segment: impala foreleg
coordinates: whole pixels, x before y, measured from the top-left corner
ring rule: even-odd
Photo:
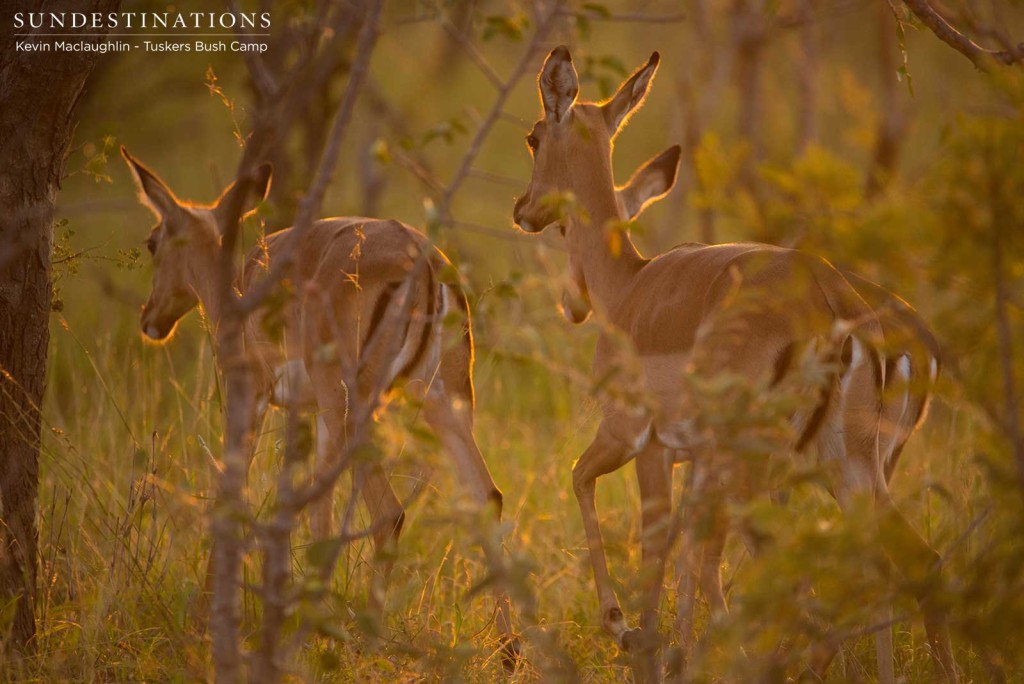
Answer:
[[[602,627],[625,649],[623,638],[628,629],[611,581],[606,559],[601,531],[596,509],[596,478],[621,468],[636,452],[630,450],[627,445],[612,434],[606,423],[602,423],[594,440],[577,462],[573,470],[573,488],[580,507],[592,563],[599,602]]]

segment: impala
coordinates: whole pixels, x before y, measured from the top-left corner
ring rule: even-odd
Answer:
[[[349,410],[354,402],[369,402],[374,388],[390,388],[400,380],[423,401],[423,415],[454,463],[456,474],[479,506],[491,506],[500,519],[503,496],[492,479],[473,435],[474,391],[472,379],[473,341],[467,301],[461,288],[441,276],[451,263],[424,235],[398,221],[347,217],[318,220],[289,248],[289,229],[271,234],[249,256],[236,288],[241,293],[288,248],[294,249],[294,293],[279,313],[283,324],[283,342],[274,342],[262,320],[267,310],[250,317],[244,331],[244,344],[260,400],[255,429],[260,425],[268,404],[314,410],[335,451],[345,440]],[[199,303],[214,329],[218,324],[217,269],[226,208],[236,190],[233,184],[211,206],[179,201],[166,183],[121,148],[138,187],[140,200],[160,219],[146,240],[155,268],[152,291],[141,313],[143,335],[154,341],[169,340],[179,320]],[[380,463],[367,471],[360,491],[371,516],[375,557],[369,600],[370,612],[379,618],[394,560],[385,550],[396,544],[404,522],[404,509]],[[505,655],[515,655],[517,644],[511,637],[509,599],[498,590],[498,627],[505,642]],[[250,208],[263,198],[270,186],[270,166],[261,166],[258,187],[242,202]],[[331,514],[329,504],[314,513],[314,534],[328,534]],[[400,307],[407,317],[387,331],[387,312]],[[458,311],[465,325],[445,325],[446,316]],[[401,335],[386,345],[374,343],[380,335]],[[390,358],[386,350],[399,350]]]
[[[746,462],[712,446],[696,412],[692,380],[728,375],[768,391],[795,376],[793,360],[811,354],[830,362],[828,380],[809,393],[816,401],[790,417],[797,437],[790,451],[815,453],[839,506],[847,511],[856,499],[869,496],[877,510],[884,550],[897,570],[917,582],[937,574],[939,556],[894,507],[887,485],[895,459],[926,409],[929,385],[937,372],[933,340],[911,309],[876,286],[862,283],[878,313],[830,263],[801,252],[761,244],[683,245],[649,260],[641,257],[629,238],[627,219],[673,185],[680,154],[676,147],[648,163],[624,190],[615,187],[611,161],[613,140],[631,114],[642,104],[660,60],[657,52],[604,103],[577,102],[578,78],[567,47],[552,50],[537,78],[543,112],[526,139],[533,161],[532,178],[514,207],[514,221],[524,232],[535,233],[558,224],[567,242],[569,288],[562,302],[568,319],[581,323],[593,310],[602,324],[593,365],[596,378],[608,377],[630,360],[636,364],[647,401],[631,406],[610,398],[602,399],[602,418],[593,441],[573,467],[573,485],[583,518],[600,607],[601,625],[626,650],[647,648],[656,629],[662,573],[644,573],[640,629],[628,629],[608,571],[595,500],[595,480],[635,460],[643,507],[643,562],[646,569],[663,569],[669,543],[672,467],[681,452],[694,462],[690,496],[703,514],[683,517],[683,551],[692,569],[683,576],[677,632],[685,654],[690,635],[694,580],[699,584],[712,612],[726,612],[719,567],[728,529],[721,483],[731,477],[730,496],[740,499]],[[944,617],[924,592],[918,597],[939,674],[955,680],[956,672]],[[811,658],[814,670],[824,671],[832,655]],[[554,198],[573,197],[568,210]],[[906,348],[889,347],[888,333]]]

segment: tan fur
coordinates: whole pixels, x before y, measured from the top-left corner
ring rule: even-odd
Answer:
[[[292,294],[280,305],[268,304],[247,320],[243,343],[260,401],[257,431],[268,403],[314,411],[330,438],[321,440],[321,460],[330,460],[344,448],[350,411],[359,402],[372,402],[375,388],[389,389],[400,377],[424,401],[423,414],[454,463],[456,473],[478,505],[491,507],[499,519],[502,499],[472,435],[474,404],[472,378],[473,342],[467,301],[459,286],[445,281],[450,261],[420,233],[399,221],[349,217],[317,220],[291,248],[292,228],[271,235],[249,255],[237,285],[240,294],[265,275],[285,249],[293,249],[294,270],[287,279]],[[149,236],[154,255],[153,289],[142,313],[142,332],[157,341],[169,339],[179,319],[199,302],[215,330],[220,320],[216,284],[225,203],[235,188],[230,186],[213,206],[180,202],[160,179],[121,148],[146,203],[161,220]],[[361,493],[371,515],[377,556],[369,606],[380,616],[394,555],[384,547],[396,545],[405,512],[380,464],[367,468]],[[333,497],[327,497],[313,514],[314,533],[321,538],[331,533]],[[505,594],[497,590],[499,628],[512,652],[510,606]],[[460,310],[465,324],[446,326],[446,316]],[[269,183],[269,166],[258,191],[261,197]]]
[[[694,432],[700,418],[687,388],[687,377],[713,378],[726,371],[744,378],[750,386],[767,388],[783,354],[818,349],[838,365],[834,381],[822,388],[820,408],[807,430],[839,503],[847,509],[858,496],[870,496],[909,546],[890,556],[907,575],[934,562],[938,556],[892,507],[879,446],[880,424],[887,419],[905,426],[894,401],[886,396],[880,350],[885,348],[885,330],[898,328],[892,317],[886,325],[843,275],[824,260],[800,252],[760,244],[684,245],[651,259],[642,258],[630,240],[625,222],[644,202],[641,188],[632,196],[615,187],[612,175],[612,142],[620,127],[643,101],[659,61],[657,52],[605,104],[576,103],[575,71],[567,48],[556,48],[548,58],[542,73],[560,73],[559,82],[540,81],[542,103],[570,101],[571,106],[557,117],[548,109],[529,137],[534,159],[532,180],[513,210],[516,223],[526,232],[537,232],[557,222],[563,227],[576,291],[586,292],[602,326],[593,366],[597,378],[625,368],[618,377],[632,377],[631,362],[639,364],[646,402],[631,406],[619,399],[603,401],[603,417],[594,440],[573,468],[574,489],[580,504],[597,585],[603,627],[626,649],[648,643],[656,625],[667,537],[670,483],[663,484],[668,450],[687,449],[693,458],[692,508],[683,518],[683,557],[715,611],[726,611],[718,567],[728,528],[722,491],[734,498],[748,497],[756,480],[747,462],[711,448],[715,436]],[[628,629],[608,572],[594,497],[596,479],[635,459],[645,509],[642,632]],[[943,676],[957,676],[942,616],[926,612],[930,638]],[[684,577],[679,614],[679,636],[685,654],[689,638],[693,583]],[[576,206],[565,217],[556,214],[551,194],[575,196]],[[893,441],[904,441],[910,432],[901,427]]]

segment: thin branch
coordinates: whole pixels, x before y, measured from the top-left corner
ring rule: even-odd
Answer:
[[[403,117],[387,100],[371,78],[364,86],[364,97],[375,118],[384,121],[394,136],[400,139],[410,137],[410,133]],[[425,188],[432,198],[437,199],[441,197],[444,191],[444,187],[431,169],[427,160],[419,153],[413,150],[407,150],[399,146],[392,149],[392,153],[399,164],[411,173]]]
[[[460,220],[452,220],[451,227],[457,230],[462,230],[514,242],[518,242],[524,239],[530,239],[526,235],[515,230],[509,229],[504,230],[471,222]]]
[[[470,172],[470,176],[498,184],[504,185],[518,189],[525,187],[526,183],[520,179],[484,170],[473,168]]]
[[[273,99],[279,94],[279,86],[274,77],[259,54],[253,50],[244,50],[243,56],[254,85],[262,99]],[[242,14],[237,0],[228,0],[228,7],[236,15]],[[239,39],[243,40],[251,37],[246,29],[238,26],[235,32]]]
[[[561,16],[591,20],[596,20],[620,23],[675,23],[685,21],[690,17],[687,13],[656,14],[634,13],[617,13],[583,10],[575,10],[566,8],[558,12]]]
[[[485,57],[481,54],[463,32],[446,19],[442,19],[441,23],[446,32],[461,46],[468,56],[497,90],[501,91],[503,83],[500,77],[487,61]]]
[[[784,29],[795,29],[825,21],[834,21],[844,15],[848,15],[861,9],[864,4],[863,0],[838,0],[831,4],[825,3],[818,0],[810,11],[801,10],[790,14],[779,14],[770,19],[773,28]]]
[[[502,115],[505,103],[516,85],[531,66],[536,52],[554,26],[557,19],[561,14],[562,0],[556,0],[553,6],[539,21],[535,32],[519,61],[508,78],[501,87],[490,111],[478,128],[461,164],[443,194],[439,207],[439,213],[443,222],[451,223],[451,205],[455,195],[468,175],[492,127]]]
[[[1011,65],[1024,61],[1024,42],[1008,50],[992,50],[979,46],[958,30],[936,11],[927,0],[903,0],[915,16],[942,41],[965,56],[979,69],[988,70],[993,63]]]
[[[520,127],[528,131],[532,126],[531,122],[513,114],[506,112],[501,112],[499,117],[503,120]]]

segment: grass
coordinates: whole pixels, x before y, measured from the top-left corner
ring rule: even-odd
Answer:
[[[9,670],[4,678],[31,681],[194,681],[211,675],[209,647],[199,611],[208,545],[204,518],[212,488],[210,456],[218,453],[221,425],[219,390],[206,332],[192,313],[171,345],[144,345],[131,320],[115,318],[100,331],[62,321],[54,326],[40,497],[40,589],[38,655]],[[585,447],[597,422],[598,410],[585,391],[551,370],[564,362],[582,368],[589,350],[570,341],[594,335],[558,324],[553,314],[533,314],[542,332],[526,343],[517,304],[502,325],[488,319],[499,303],[483,304],[478,318],[477,437],[504,496],[507,546],[516,562],[529,569],[529,585],[537,598],[540,627],[554,632],[586,681],[620,681],[627,676],[626,659],[599,629],[596,598],[580,519],[571,486],[571,465]],[[414,411],[389,411],[377,433],[384,454],[396,464],[396,488],[407,496],[426,467],[434,473],[426,493],[411,504],[388,597],[387,637],[378,649],[359,636],[372,551],[368,543],[354,543],[340,563],[326,602],[299,608],[324,631],[305,642],[295,667],[302,678],[323,681],[495,680],[501,672],[490,597],[473,589],[488,574],[473,531],[478,523],[443,456],[429,444],[410,437]],[[900,507],[939,549],[950,548],[977,512],[984,487],[980,469],[961,456],[977,428],[965,407],[940,401],[925,429],[914,440],[899,469],[895,488]],[[598,499],[610,561],[626,611],[635,622],[640,502],[631,467],[601,480]],[[819,490],[802,489],[788,510],[765,523],[790,526],[780,537],[814,566],[813,530],[834,530],[838,553],[858,553],[842,547],[857,523],[840,520],[832,503]],[[764,596],[764,580],[781,558],[752,561],[740,540],[732,541],[723,573],[739,615],[758,605],[783,606],[786,596]],[[249,502],[258,510],[267,510],[280,453],[280,416],[270,419],[249,476]],[[927,681],[931,668],[919,622],[903,620],[896,626],[897,672],[910,681]],[[828,681],[870,680],[875,672],[872,639],[863,637],[846,645]],[[707,663],[713,669],[734,661],[729,628],[708,648]],[[299,585],[308,566],[308,529],[295,537],[294,564]],[[260,613],[256,599],[245,595],[245,627],[254,631]],[[531,344],[556,357],[547,364],[522,360]],[[245,581],[259,583],[258,561],[250,551]],[[529,682],[540,675],[529,660],[516,679]],[[970,676],[978,665],[971,652],[957,655]],[[348,485],[343,482],[337,495],[343,506]],[[914,613],[903,602],[896,613]]]

